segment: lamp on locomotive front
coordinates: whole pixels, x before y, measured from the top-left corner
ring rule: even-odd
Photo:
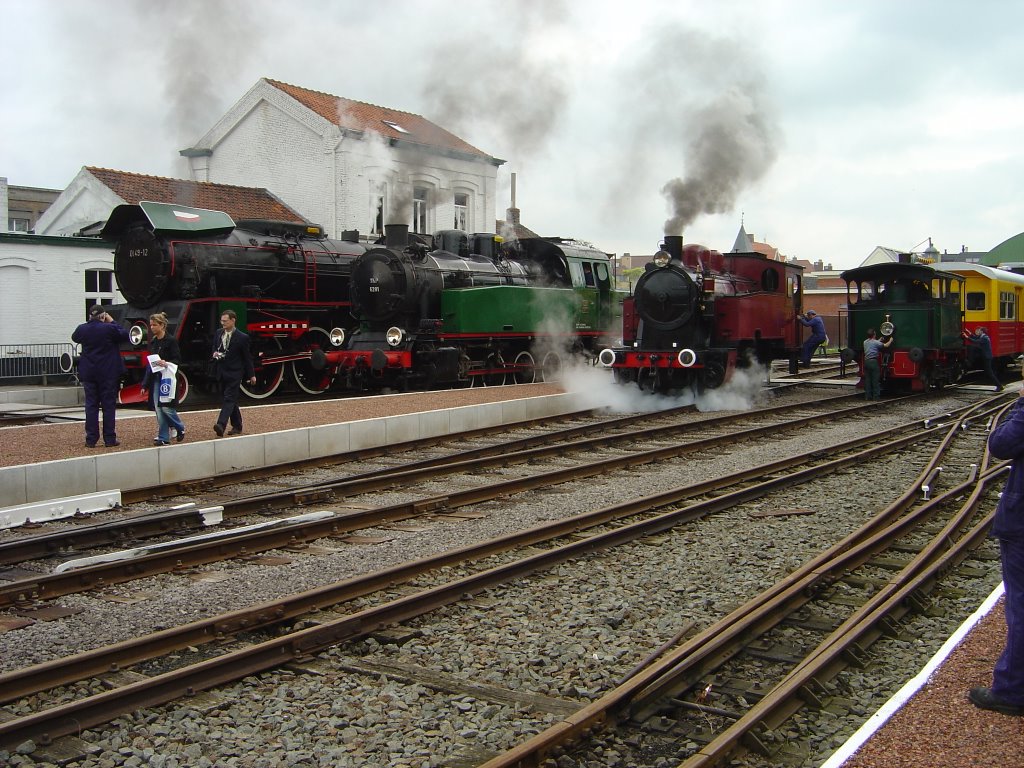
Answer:
[[[894,324],[890,320],[890,315],[887,314],[884,322],[880,324],[879,329],[882,336],[893,336],[895,328]]]

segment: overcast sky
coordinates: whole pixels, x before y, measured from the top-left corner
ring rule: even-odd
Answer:
[[[10,184],[63,189],[85,165],[165,176],[183,176],[178,153],[205,133],[261,77],[423,115],[506,163],[499,170],[498,218],[509,204],[509,174],[517,173],[517,202],[524,224],[541,234],[577,237],[610,252],[653,253],[666,230],[720,250],[730,250],[742,218],[749,233],[791,255],[847,268],[857,265],[877,245],[910,250],[930,237],[939,251],[988,250],[1024,230],[1024,3],[993,0],[759,0],[755,2],[576,0],[288,0],[0,0],[6,34],[0,52],[6,84],[0,91],[0,173]]]

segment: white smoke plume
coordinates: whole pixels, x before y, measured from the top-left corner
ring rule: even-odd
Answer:
[[[690,391],[673,395],[657,394],[642,391],[634,384],[627,385],[616,383],[610,370],[580,362],[574,362],[563,366],[560,384],[565,390],[578,398],[580,407],[603,409],[615,414],[649,413],[692,404],[701,412],[711,412],[727,410],[746,411],[754,408],[765,402],[766,396],[763,386],[768,372],[759,366],[735,370],[729,380],[722,386],[697,395]]]
[[[657,182],[671,212],[663,233],[677,236],[702,213],[719,213],[731,211],[742,193],[766,174],[776,159],[780,135],[768,81],[751,38],[716,37],[672,24],[653,31],[649,42],[624,69],[619,87],[625,95],[619,111],[627,137],[622,155],[621,181],[608,204],[617,208],[627,206],[642,186]],[[677,177],[665,182],[664,168],[679,168]]]
[[[453,37],[438,40],[427,61],[424,92],[430,119],[458,135],[469,136],[491,133],[496,148],[484,151],[508,153],[513,157],[535,156],[540,153],[564,114],[570,90],[567,62],[570,42],[557,38],[571,33],[568,10],[563,0],[516,0],[505,7],[501,29],[495,29],[493,34],[472,39]]]

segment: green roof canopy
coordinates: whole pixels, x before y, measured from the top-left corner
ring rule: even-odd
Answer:
[[[172,204],[143,201],[136,205],[118,205],[112,212],[101,233],[102,239],[110,241],[117,240],[129,226],[144,219],[148,221],[155,234],[202,234],[210,236],[229,234],[235,227],[235,223],[229,215],[223,212]]]

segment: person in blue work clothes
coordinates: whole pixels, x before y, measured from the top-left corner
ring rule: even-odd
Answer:
[[[863,344],[864,354],[864,391],[866,400],[881,399],[880,384],[881,371],[880,356],[883,349],[889,347],[893,340],[891,336],[884,342],[876,338],[876,333],[874,329],[868,329],[866,338]]]
[[[77,364],[78,377],[83,387],[85,396],[85,445],[90,448],[95,448],[100,437],[99,410],[103,412],[102,433],[105,446],[112,447],[119,445],[115,424],[117,395],[121,377],[125,370],[119,349],[120,344],[129,340],[128,332],[99,305],[93,305],[89,310],[89,320],[76,328],[71,339],[82,346],[82,351]]]
[[[991,341],[983,327],[977,327],[972,336],[967,337],[966,342],[973,353],[973,364],[979,366],[994,385],[996,392],[1002,391],[1003,387],[993,369],[993,351]]]
[[[804,367],[809,367],[814,352],[827,338],[823,319],[813,310],[809,309],[805,314],[796,316],[802,325],[811,329],[811,336],[803,342],[801,350],[801,365]]]
[[[1003,582],[1005,590],[1005,616],[1007,627],[1006,645],[994,667],[991,687],[975,687],[970,690],[969,699],[976,707],[1014,716],[1024,716],[1024,388],[1017,401],[991,434],[988,442],[990,453],[997,458],[1012,460],[1011,469],[996,509],[990,534],[999,541]]]

